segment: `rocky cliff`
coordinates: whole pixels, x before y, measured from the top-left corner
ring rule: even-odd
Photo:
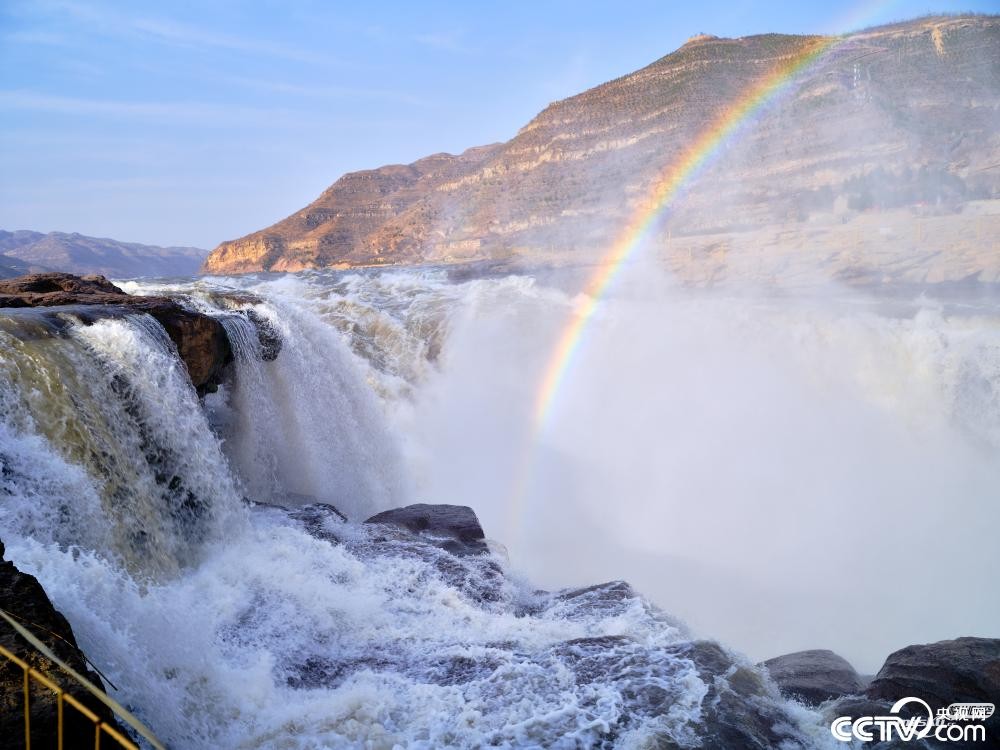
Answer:
[[[816,270],[824,277],[922,282],[968,278],[1000,279],[1000,261],[987,240],[1000,234],[1000,64],[1000,16],[930,17],[852,34],[837,41],[784,92],[752,116],[711,158],[707,167],[688,184],[653,238],[654,250],[686,281],[710,281],[727,276],[772,278]],[[470,150],[459,156],[437,155],[416,162],[345,175],[309,206],[273,226],[216,247],[202,269],[207,273],[230,273],[346,266],[475,261],[579,263],[599,259],[666,165],[676,162],[696,137],[763,76],[825,40],[821,37],[770,35],[725,40],[702,34],[650,66],[549,106],[506,143]]]

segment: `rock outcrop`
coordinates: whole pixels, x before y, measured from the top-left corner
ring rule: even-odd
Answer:
[[[222,381],[224,369],[233,357],[229,341],[222,323],[210,316],[187,309],[172,299],[163,297],[129,295],[102,276],[78,276],[62,273],[40,273],[0,281],[0,308],[68,306],[101,306],[149,314],[161,324],[176,347],[180,357],[186,366],[192,382],[200,395],[214,391]],[[84,310],[80,316],[86,321],[99,317]]]
[[[104,688],[100,678],[88,665],[76,642],[72,629],[64,616],[55,609],[42,587],[35,578],[18,570],[13,563],[2,561],[4,548],[0,542],[0,606],[36,636],[59,658],[97,687]],[[5,622],[0,622],[0,645],[69,692],[105,722],[122,731],[110,710],[83,688],[78,686],[56,665],[40,654]],[[0,736],[3,747],[12,750],[24,747],[23,670],[0,656]],[[54,694],[35,681],[30,691],[31,747],[47,750],[56,748],[57,708]],[[64,747],[69,748],[94,747],[94,724],[67,705],[64,709]]]
[[[869,697],[875,699],[895,700],[904,695],[919,695],[926,700],[942,704],[957,701],[1000,701],[1000,639],[988,638],[965,637],[923,645],[912,645],[891,654],[865,691]]]
[[[419,504],[415,504],[400,508],[388,510],[371,517],[364,522],[368,524],[379,524],[400,527],[431,541],[438,546],[456,555],[469,555],[484,554],[488,552],[483,530],[474,511],[467,506]]]
[[[861,693],[866,685],[851,664],[842,657],[829,650],[807,650],[775,657],[762,663],[783,694],[813,706],[834,698]]]
[[[977,728],[984,736],[969,735],[936,737],[938,729],[947,732],[947,727],[937,726],[928,737],[918,740],[905,740],[895,737],[887,741],[865,744],[880,750],[933,750],[947,748],[970,750],[985,747],[1000,747],[1000,716],[995,711],[1000,705],[1000,639],[963,637],[930,644],[908,646],[891,654],[867,687],[852,694],[845,694],[823,703],[821,710],[824,722],[831,723],[842,716],[851,718],[893,716],[893,707],[900,700],[912,697],[925,702],[936,717],[938,710],[956,703],[994,704],[992,715],[987,720],[964,718],[956,721],[960,728]],[[822,661],[830,665],[829,680],[846,689],[850,680],[839,661],[811,659],[809,671],[815,671],[815,678],[823,683]],[[902,718],[924,717],[926,709],[913,702],[901,707],[899,714]],[[786,689],[773,669],[771,675],[785,693]],[[806,703],[820,702],[818,694]],[[791,659],[793,667],[799,659]],[[778,657],[777,662],[789,657]]]
[[[422,653],[417,659],[391,649],[378,652],[351,653],[320,649],[281,667],[290,689],[340,686],[358,672],[413,674],[430,684],[475,690],[492,676],[536,670],[540,675],[567,676],[588,695],[621,694],[614,723],[595,729],[590,742],[577,736],[576,745],[611,748],[628,741],[630,731],[659,717],[680,713],[683,725],[650,737],[650,745],[667,750],[696,747],[750,750],[777,747],[805,749],[809,744],[760,669],[715,642],[687,639],[685,626],[649,604],[628,583],[618,581],[555,592],[538,591],[526,601],[511,601],[514,590],[506,583],[502,566],[489,554],[483,530],[473,510],[464,506],[416,504],[379,513],[353,529],[333,506],[311,504],[292,510],[269,506],[254,506],[269,514],[283,513],[317,539],[344,546],[358,559],[368,561],[384,557],[404,557],[429,564],[420,578],[435,576],[477,607],[509,609],[521,618],[538,617],[545,621],[652,617],[678,639],[650,644],[625,635],[599,635],[555,642],[512,654],[510,644],[498,643],[472,653]],[[706,689],[691,706],[688,701],[691,681],[703,683]]]
[[[604,255],[670,165],[682,162],[690,147],[728,115],[733,105],[770,73],[829,46],[795,78],[794,85],[755,114],[751,124],[720,145],[648,238],[647,254],[654,253],[683,281],[693,284],[721,283],[728,279],[835,279],[852,283],[932,283],[970,279],[1000,281],[1000,256],[989,238],[1000,236],[1000,142],[996,127],[1000,80],[991,62],[1000,54],[1000,18],[992,15],[924,18],[851,34],[841,39],[770,34],[730,40],[701,35],[643,69],[550,105],[506,143],[345,175],[307,207],[272,226],[215,248],[202,269],[212,273],[292,271],[308,268],[486,261],[517,265],[590,263]]]
[[[891,654],[866,690],[868,699],[892,703],[906,696],[920,697],[935,711],[956,702],[991,703],[1000,709],[1000,639],[990,638],[964,637],[958,639],[927,644],[909,646]],[[985,723],[989,746],[1000,747],[1000,715],[995,711]]]
[[[796,747],[796,734],[783,710],[774,704],[774,696],[769,692],[759,671],[715,642],[695,640],[680,648],[679,654],[693,662],[702,681],[709,687],[701,703],[704,719],[699,734],[700,746],[706,748],[726,748],[730,750],[748,750],[763,748]],[[679,750],[684,745],[666,743],[659,746]]]

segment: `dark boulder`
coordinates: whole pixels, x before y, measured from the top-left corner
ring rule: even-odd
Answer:
[[[260,358],[264,361],[272,361],[276,359],[283,346],[282,335],[269,319],[259,313],[253,306],[264,304],[264,299],[257,295],[243,290],[239,291],[227,290],[209,292],[208,297],[215,304],[222,308],[227,308],[237,314],[244,316],[254,327],[258,338]]]
[[[366,520],[362,526],[362,533],[347,546],[361,556],[390,556],[419,558],[431,566],[444,581],[480,604],[491,605],[504,599],[505,581],[502,568],[491,554],[475,512],[464,506],[416,504],[380,513]]]
[[[818,649],[797,652],[776,657],[761,663],[767,669],[783,695],[810,705],[817,705],[827,700],[860,693],[864,691],[864,682],[850,663],[832,651]]]
[[[868,697],[895,700],[906,695],[915,695],[941,703],[959,701],[971,702],[1000,700],[1000,639],[968,637],[922,645],[912,645],[891,654],[866,690]]]
[[[0,542],[0,607],[21,623],[37,637],[60,659],[96,686],[103,689],[100,677],[90,669],[75,640],[73,632],[65,617],[54,608],[42,587],[34,577],[21,572],[10,562],[2,562],[3,546]],[[110,710],[29,644],[4,621],[0,621],[0,645],[70,693],[105,722],[124,734]],[[0,736],[3,748],[24,748],[23,669],[0,656]],[[55,694],[33,681],[30,693],[31,748],[47,750],[56,748],[57,708]],[[64,748],[94,747],[94,724],[67,705],[64,709]]]
[[[393,526],[405,529],[458,556],[485,554],[489,552],[484,533],[475,512],[467,506],[419,504],[415,504],[376,514],[365,521],[366,524],[379,524]]]
[[[260,356],[263,361],[274,361],[280,353],[283,345],[281,334],[269,320],[251,308],[244,311],[247,318],[254,326],[258,337]]]
[[[129,295],[102,276],[88,276],[80,277],[63,273],[40,273],[0,281],[0,307],[100,306],[111,307],[149,314],[161,324],[176,348],[199,395],[215,391],[222,380],[225,367],[233,358],[231,347],[223,325],[213,317],[185,308],[174,300],[167,297]],[[102,316],[84,316],[84,322],[92,322]]]
[[[912,645],[892,653],[866,690],[867,698],[892,703],[902,698],[912,696],[921,698],[935,711],[956,702],[987,703],[1000,704],[1000,639],[971,637],[920,645]],[[995,710],[992,717],[985,722],[988,746],[1000,748],[1000,716]],[[950,747],[960,747],[955,742]]]

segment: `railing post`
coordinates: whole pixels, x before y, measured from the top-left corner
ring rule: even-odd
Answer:
[[[0,644],[0,658],[21,668],[23,675],[22,687],[24,696],[24,750],[31,750],[31,722],[30,718],[31,704],[30,691],[32,679],[54,693],[56,698],[57,750],[65,750],[65,703],[94,725],[94,747],[99,750],[101,743],[101,733],[106,732],[117,746],[126,750],[139,750],[138,746],[111,725],[105,724],[97,714],[63,689],[57,682],[32,667],[5,647]],[[69,667],[57,657],[29,631],[11,619],[5,611],[0,608],[0,619],[6,621],[35,648],[37,652],[63,670],[75,681],[111,710],[114,715],[122,719],[147,741],[153,750],[165,750],[164,746],[152,735],[150,731],[124,708]]]
[[[64,737],[63,720],[63,711],[64,707],[63,702],[63,695],[61,691],[57,695],[57,750],[63,750]]]
[[[24,714],[25,742],[25,750],[30,750],[31,735],[30,726],[30,692],[29,671],[26,665],[23,669]]]

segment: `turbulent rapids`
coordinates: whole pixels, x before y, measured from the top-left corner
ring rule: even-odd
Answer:
[[[531,427],[534,390],[561,321],[582,301],[559,283],[529,276],[457,280],[442,272],[415,271],[122,285],[134,294],[167,294],[223,322],[235,357],[219,390],[199,398],[160,323],[143,313],[83,317],[77,308],[20,309],[0,315],[0,533],[9,559],[38,578],[90,657],[117,687],[113,692],[171,748],[463,747],[835,747],[819,714],[785,700],[751,659],[816,645],[839,647],[864,664],[906,642],[950,637],[1000,620],[995,596],[935,608],[926,599],[960,571],[965,592],[990,591],[988,569],[966,565],[994,549],[998,509],[987,500],[1000,484],[1000,316],[991,301],[958,307],[928,300],[706,298],[664,289],[650,280],[626,285],[596,312],[593,330],[544,430]],[[422,532],[362,522],[381,511],[420,502],[471,506],[492,540],[473,550]],[[862,611],[892,619],[893,642],[865,643]],[[950,545],[946,529],[964,519],[962,545]]]

